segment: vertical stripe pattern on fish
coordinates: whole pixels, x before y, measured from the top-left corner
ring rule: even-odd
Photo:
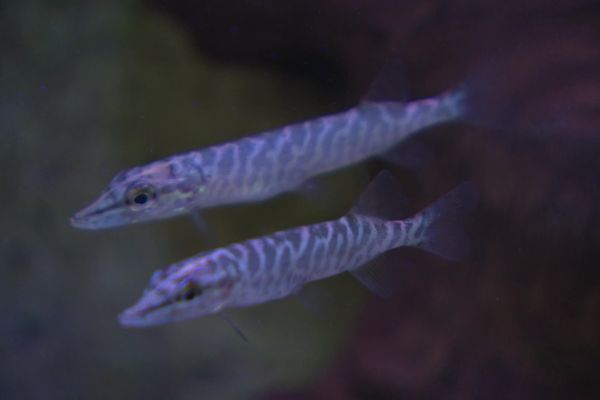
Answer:
[[[417,215],[403,220],[387,220],[374,209],[369,209],[370,198],[376,195],[382,185],[390,186],[390,175],[382,172],[369,186],[356,208],[340,219],[283,231],[199,254],[155,273],[148,288],[138,303],[120,315],[121,324],[128,326],[145,326],[192,318],[218,312],[224,308],[247,306],[281,298],[297,292],[305,283],[326,278],[346,271],[357,273],[364,264],[386,251],[403,246],[417,247],[450,259],[457,259],[464,255],[466,240],[462,232],[462,219],[474,203],[473,188],[468,184],[463,184]]]
[[[356,163],[369,157],[380,154],[427,127],[456,119],[464,115],[464,96],[462,91],[455,91],[433,98],[406,103],[390,102],[366,102],[347,111],[288,126],[261,134],[164,159],[117,174],[96,201],[74,215],[71,221],[74,226],[89,229],[98,229],[170,217],[206,208],[233,203],[259,201],[281,193],[294,190],[311,177]]]

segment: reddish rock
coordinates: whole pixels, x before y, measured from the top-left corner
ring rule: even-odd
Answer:
[[[403,81],[413,96],[431,95],[456,85],[469,76],[481,77],[480,117],[494,129],[466,125],[438,128],[424,139],[436,152],[435,162],[418,172],[418,183],[408,184],[422,205],[466,177],[480,183],[482,200],[469,228],[475,244],[472,260],[454,265],[414,252],[389,258],[395,263],[411,257],[416,266],[398,271],[400,292],[393,300],[371,299],[338,359],[304,394],[264,396],[269,399],[537,399],[560,398],[587,399],[600,395],[598,375],[600,355],[600,306],[599,293],[600,193],[600,72],[600,5],[591,1],[426,1],[343,0],[237,1],[152,1],[158,9],[171,14],[187,28],[201,50],[233,62],[260,63],[312,77],[343,107],[357,101],[364,93],[390,48],[403,60]]]

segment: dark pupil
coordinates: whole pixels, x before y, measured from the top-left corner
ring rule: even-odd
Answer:
[[[193,289],[189,289],[184,293],[183,298],[186,300],[192,300],[195,296],[196,294],[194,290]]]
[[[149,199],[148,194],[147,194],[143,192],[138,194],[134,197],[134,202],[137,204],[142,205],[146,203],[147,203],[148,199]]]

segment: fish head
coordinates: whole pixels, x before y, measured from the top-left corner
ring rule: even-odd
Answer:
[[[180,161],[173,160],[159,161],[143,166],[120,172],[111,181],[108,186],[97,199],[74,215],[71,219],[71,224],[75,227],[85,229],[101,229],[171,217],[189,212],[193,209],[201,207],[202,199],[206,197],[207,175],[198,168],[190,169],[183,168]]]
[[[148,287],[136,304],[128,308],[119,315],[119,322],[126,327],[144,327],[157,325],[194,318],[217,313],[231,303],[238,289],[240,282],[238,269],[230,259],[216,259],[208,257],[196,257],[170,266],[165,269],[155,272],[151,279]]]

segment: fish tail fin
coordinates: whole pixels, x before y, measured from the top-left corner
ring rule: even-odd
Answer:
[[[470,182],[463,183],[436,201],[431,205],[413,217],[406,220],[405,208],[406,203],[398,179],[389,172],[384,170],[379,173],[368,185],[353,208],[349,213],[364,217],[377,218],[386,223],[404,223],[408,222],[415,228],[402,229],[397,232],[407,232],[410,238],[401,240],[403,244],[418,248],[450,260],[460,260],[468,254],[470,247],[470,242],[464,231],[464,221],[471,210],[477,203],[477,191],[474,184]]]
[[[462,83],[443,93],[437,97],[442,111],[449,114],[447,120],[457,120],[473,126],[502,130],[516,126],[514,103],[515,99],[506,82],[501,81],[498,77],[498,71],[491,66],[491,61],[472,67],[466,75]]]
[[[443,108],[442,112],[451,111],[454,118],[441,118],[434,120],[446,122],[453,119],[484,128],[505,132],[510,131],[539,135],[561,133],[571,135],[591,136],[597,134],[597,113],[585,111],[595,109],[598,96],[584,95],[575,90],[565,91],[561,82],[570,79],[569,71],[576,71],[582,62],[578,57],[569,61],[567,57],[555,57],[549,62],[542,65],[538,63],[522,63],[524,52],[536,49],[518,46],[499,47],[485,57],[464,68],[463,84],[435,98]],[[405,64],[400,55],[390,52],[386,57],[367,94],[363,100],[367,102],[380,101],[407,101],[411,99]],[[539,76],[553,78],[539,80]]]
[[[480,67],[480,69],[467,75],[467,80],[457,87],[456,91],[462,94],[462,120],[472,125],[489,128],[502,128],[502,121],[509,116],[505,113],[509,111],[506,105],[502,104],[501,99],[503,95],[502,91],[496,86],[487,68]]]
[[[470,98],[469,96],[470,92],[468,84],[462,84],[462,85],[446,91],[437,97],[440,109],[448,115],[447,120],[457,119],[461,119],[469,116],[471,108],[470,103]]]
[[[425,124],[423,128],[432,125],[453,121],[460,121],[473,125],[488,128],[501,129],[512,126],[514,118],[514,110],[512,105],[516,99],[511,96],[508,83],[503,75],[502,60],[497,57],[488,61],[482,61],[468,69],[461,85],[449,85],[450,89],[434,97],[414,99],[410,102],[420,105],[419,111]],[[379,102],[396,101],[406,102],[410,99],[404,61],[399,55],[391,53],[387,57],[371,85],[369,90],[363,98],[363,102]],[[383,157],[388,161],[396,165],[410,169],[418,169],[426,162],[412,155],[412,149],[395,148]],[[429,113],[429,117],[423,117],[425,113]],[[416,128],[415,133],[421,130]]]
[[[422,232],[411,245],[449,260],[456,261],[462,259],[470,252],[470,242],[464,231],[464,222],[468,214],[477,202],[478,195],[474,183],[466,182],[457,187],[411,219],[413,224],[422,224],[419,229],[418,225],[413,231]]]
[[[465,216],[476,203],[476,191],[472,183],[464,183],[415,216],[406,220],[404,213],[405,202],[398,179],[389,172],[384,170],[379,173],[369,184],[350,213],[360,217],[377,218],[386,226],[410,222],[416,229],[396,229],[398,239],[402,241],[402,245],[414,246],[452,260],[460,259],[468,252],[469,244],[462,228]],[[389,297],[395,292],[393,287],[388,266],[384,265],[368,265],[349,271],[354,277],[372,292],[383,297]],[[420,236],[407,242],[403,235],[414,235],[417,231]]]
[[[522,101],[514,94],[517,92],[515,84],[509,80],[512,75],[512,67],[508,67],[503,61],[495,57],[472,66],[466,74],[464,82],[456,88],[456,92],[462,95],[462,113],[461,120],[471,125],[494,130],[504,131],[515,128],[530,131],[530,128],[520,124],[519,108],[514,106]]]

